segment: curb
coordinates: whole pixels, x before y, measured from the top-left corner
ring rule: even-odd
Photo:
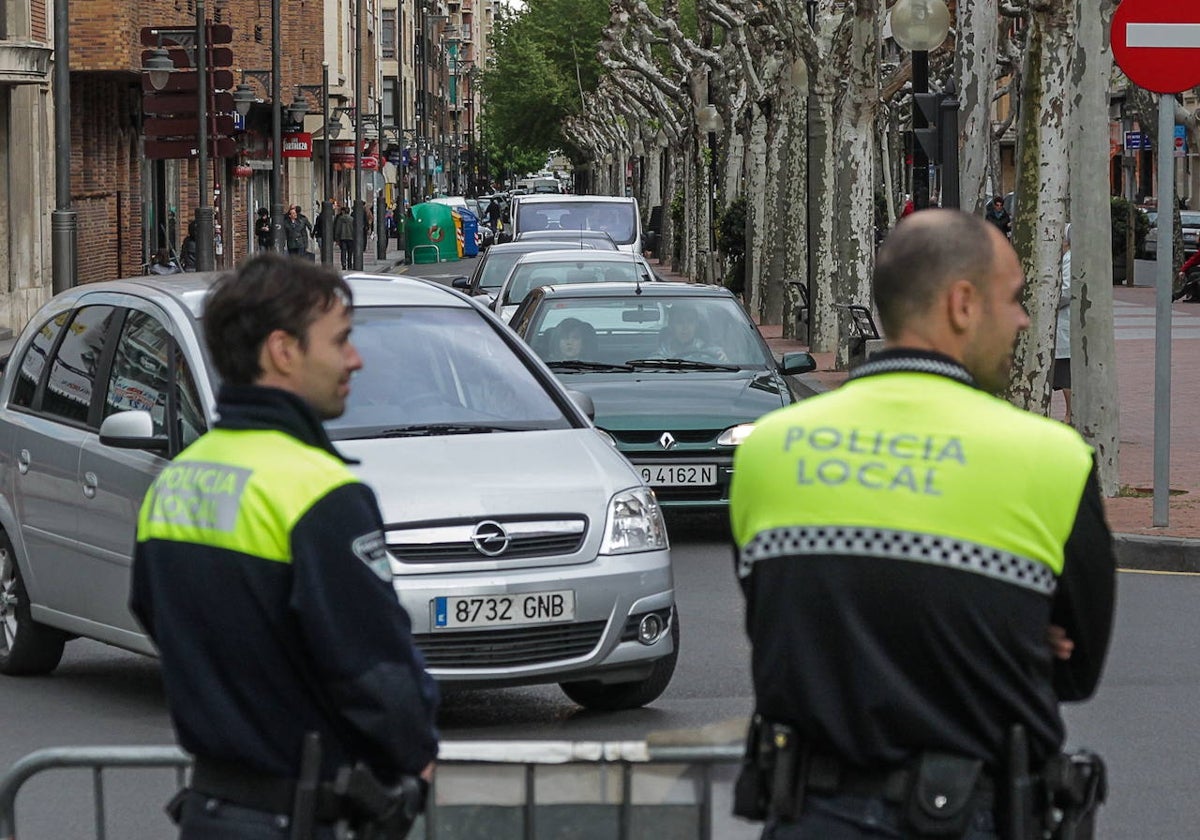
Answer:
[[[1113,539],[1118,566],[1120,570],[1186,573],[1200,573],[1200,539],[1148,536],[1115,532]]]

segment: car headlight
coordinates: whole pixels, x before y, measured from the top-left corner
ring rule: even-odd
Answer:
[[[652,490],[647,487],[636,487],[617,493],[610,501],[606,519],[604,536],[599,554],[609,555],[667,549],[668,543],[665,522]]]
[[[596,427],[596,432],[608,443],[615,448],[617,447],[617,443],[614,437],[604,429]]]
[[[731,446],[740,445],[756,427],[752,422],[731,427],[725,430],[718,436],[717,441],[718,445]]]

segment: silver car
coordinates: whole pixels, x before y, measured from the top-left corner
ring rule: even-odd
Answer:
[[[510,322],[519,305],[532,290],[542,286],[558,286],[607,282],[626,282],[631,284],[662,281],[643,256],[617,251],[594,251],[562,250],[529,253],[519,257],[509,271],[490,306],[506,323]]]
[[[354,275],[355,343],[364,360],[342,417],[326,425],[340,451],[361,461],[359,476],[376,490],[385,519],[395,585],[433,675],[445,683],[476,686],[559,683],[571,699],[591,709],[641,707],[662,694],[675,668],[678,634],[667,535],[655,497],[625,459],[597,432],[575,400],[526,346],[478,303],[443,286],[407,278]],[[136,515],[147,487],[166,461],[211,426],[217,383],[201,338],[202,305],[213,275],[193,274],[89,284],[58,295],[34,317],[16,342],[0,387],[0,673],[46,673],[57,667],[65,640],[81,635],[150,655],[155,651],[127,608]]]

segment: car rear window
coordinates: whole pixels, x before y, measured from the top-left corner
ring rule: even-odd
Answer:
[[[627,245],[634,241],[637,229],[634,206],[631,202],[595,202],[591,201],[539,202],[521,202],[518,206],[517,231],[548,230],[585,230],[604,231],[618,244]]]

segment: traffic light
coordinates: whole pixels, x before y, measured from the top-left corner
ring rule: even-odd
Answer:
[[[938,131],[939,106],[942,95],[938,93],[923,92],[913,94],[913,136],[920,149],[931,163],[940,163],[942,151]]]
[[[958,118],[959,104],[952,82],[943,93],[919,92],[913,94],[913,125],[912,132],[914,149],[923,153],[929,163],[941,166],[941,207],[957,207],[959,187],[959,125]]]

